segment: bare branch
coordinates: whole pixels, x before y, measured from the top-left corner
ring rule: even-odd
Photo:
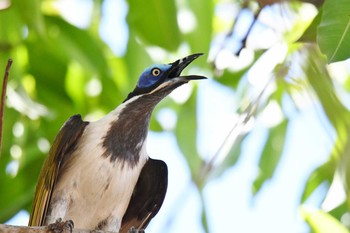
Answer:
[[[14,226],[10,225],[0,224],[0,233],[52,233],[52,231],[46,226],[38,227],[18,226]],[[74,229],[73,228],[72,233],[111,233],[113,232],[109,232],[97,230],[75,229]]]
[[[0,107],[0,158],[1,158],[2,140],[3,123],[4,109],[6,94],[7,84],[9,72],[12,64],[12,59],[8,59],[7,65],[5,70],[3,82],[1,98]]]

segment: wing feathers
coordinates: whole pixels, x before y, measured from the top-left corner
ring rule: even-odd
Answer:
[[[128,207],[126,212],[123,218],[120,233],[126,233],[131,227],[135,227],[137,229],[145,229],[149,223],[152,218],[157,214],[164,200],[167,188],[168,173],[167,169],[167,165],[163,161],[159,160],[154,160],[150,158],[146,163],[143,168],[135,188]]]
[[[43,226],[45,218],[50,201],[52,192],[58,175],[61,167],[61,165],[64,161],[68,160],[75,148],[88,122],[83,122],[80,115],[75,115],[68,119],[65,123],[59,132],[54,141],[49,152],[49,154],[44,164],[40,174],[32,207],[32,209],[29,221],[29,226]]]

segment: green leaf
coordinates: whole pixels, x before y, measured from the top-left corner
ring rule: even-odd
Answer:
[[[226,86],[232,87],[232,88],[236,89],[239,83],[239,82],[243,76],[249,69],[251,67],[248,67],[236,72],[231,72],[226,69],[224,70],[223,74],[219,77],[215,79],[217,81],[222,84]]]
[[[26,167],[22,168],[14,178],[12,178],[5,174],[1,174],[1,183],[2,187],[8,187],[3,189],[0,195],[0,203],[1,207],[0,216],[0,221],[3,222],[7,220],[20,210],[25,206],[30,205],[34,196],[34,192],[38,175],[38,171],[40,171],[41,164],[36,161],[32,161],[34,162],[29,164]]]
[[[340,136],[337,140],[334,147],[332,156],[340,158],[338,169],[340,176],[341,176],[343,185],[348,196],[350,197],[350,155],[349,157],[350,149],[350,145],[349,134],[349,132],[342,143]],[[350,126],[348,126],[348,133],[350,128]],[[349,210],[350,208],[350,202],[349,204]],[[338,149],[341,148],[341,150]]]
[[[6,172],[5,171],[8,164],[12,159],[10,155],[10,149],[11,147],[14,143],[14,138],[12,132],[13,127],[16,122],[17,122],[19,117],[19,113],[12,108],[7,108],[5,107],[4,111],[3,132],[3,138],[1,155],[0,166],[0,186],[2,190],[5,186],[2,183],[3,179],[5,179],[8,177],[5,177]],[[0,192],[0,200],[2,194],[3,196],[3,192]],[[0,211],[2,209],[0,204]]]
[[[196,145],[197,145],[197,117],[196,113],[197,99],[197,92],[195,87],[189,100],[179,108],[178,115],[178,120],[175,131],[176,137],[178,144],[186,159],[192,175],[196,174],[199,170],[202,161],[198,153]]]
[[[18,0],[14,0],[11,2],[15,5],[14,6],[18,11],[22,18],[24,22],[26,22],[30,28],[34,30],[36,33],[42,37],[45,36],[45,25],[43,17],[41,10],[41,7],[42,1],[38,0],[28,0],[24,1]]]
[[[265,50],[259,50],[254,52],[254,58],[251,64],[248,65],[240,70],[236,71],[231,71],[227,69],[224,70],[222,74],[215,78],[215,80],[224,85],[236,89],[242,77],[249,71],[251,67],[255,62],[259,60],[259,59],[265,52]]]
[[[163,128],[162,127],[156,118],[152,117],[151,121],[150,122],[150,130],[156,132],[162,132]]]
[[[310,84],[322,105],[325,114],[336,131],[337,137],[334,143],[333,150],[331,154],[331,159],[334,160],[337,165],[331,164],[325,166],[330,166],[332,173],[323,174],[324,178],[328,177],[332,177],[335,171],[335,167],[337,167],[340,174],[347,189],[350,187],[350,175],[349,171],[350,163],[349,157],[350,147],[349,137],[350,121],[350,115],[348,110],[342,103],[339,98],[336,90],[323,60],[318,58],[318,51],[311,48],[309,58],[305,64],[304,69]],[[313,186],[317,187],[315,183]],[[310,191],[306,192],[310,194]]]
[[[15,45],[20,43],[22,39],[23,34],[23,30],[25,26],[19,15],[18,11],[13,7],[8,8],[8,9],[0,11],[0,50],[1,51],[0,56],[1,58],[4,54],[3,53],[10,51]],[[1,59],[1,64],[5,64],[2,62],[5,61],[10,57],[7,56],[5,60]]]
[[[265,182],[272,177],[279,162],[283,151],[285,139],[286,132],[288,124],[287,119],[280,124],[270,130],[269,135],[261,156],[259,163],[259,168],[260,172],[253,184],[253,195],[257,194],[260,189]]]
[[[46,41],[52,47],[49,49],[56,51],[57,54],[61,54],[67,60],[73,59],[81,64],[85,68],[103,77],[108,77],[110,76],[108,67],[107,62],[103,53],[103,48],[96,38],[93,37],[88,31],[80,29],[68,23],[59,17],[48,16],[45,18],[48,25],[48,31],[50,31],[50,41]]]
[[[137,81],[141,74],[144,69],[152,64],[152,62],[149,56],[146,52],[145,48],[138,43],[137,42],[133,33],[131,33],[128,42],[127,48],[127,52],[125,55],[125,61],[127,69],[127,90],[130,92],[136,85]]]
[[[344,60],[350,57],[350,18],[349,14],[350,10],[350,0],[325,0],[323,7],[323,12],[321,21],[318,30],[317,41],[322,52],[327,55],[328,63]]]
[[[346,108],[339,99],[337,94],[333,83],[327,69],[324,60],[318,57],[319,51],[316,49],[310,49],[309,59],[304,63],[303,68],[307,78],[311,86],[315,92],[321,103],[325,113],[335,129],[336,129],[338,136],[342,138],[345,141],[347,137],[348,126],[350,125],[350,114]]]
[[[220,178],[221,175],[229,168],[235,165],[239,158],[240,158],[242,147],[243,140],[245,139],[246,135],[242,135],[237,138],[224,160],[217,165],[213,168],[210,174],[210,178]]]
[[[329,214],[330,214],[335,218],[339,220],[340,219],[344,216],[343,215],[348,213],[348,208],[347,201],[344,201],[343,203],[339,205],[335,208],[330,211],[329,210]]]
[[[214,8],[213,1],[205,1],[191,0],[187,2],[193,14],[194,14],[196,22],[196,27],[193,31],[189,33],[187,37],[191,47],[191,50],[195,52],[207,52],[209,51],[212,35],[212,26],[213,14]],[[198,62],[204,65],[205,63],[204,59]]]
[[[108,61],[110,65],[112,74],[112,78],[116,86],[118,87],[119,93],[121,96],[126,97],[133,87],[132,85],[134,85],[137,83],[131,83],[130,79],[128,76],[128,68],[126,63],[126,59],[117,57],[112,57],[114,58],[108,59]]]
[[[67,70],[67,61],[61,59],[59,55],[48,46],[40,41],[36,41],[30,42],[27,43],[28,55],[28,62],[29,70],[35,79],[36,84],[35,89],[38,99],[47,106],[51,106],[51,109],[65,109],[68,113],[72,106],[72,102],[66,92],[65,87],[65,77]]]
[[[177,15],[176,8],[174,0],[162,1],[164,0],[151,0],[147,1],[129,0],[129,10],[127,18],[129,25],[131,30],[135,31],[136,33],[146,44],[159,46],[172,51],[176,50],[180,44],[180,34],[179,29],[177,23]]]
[[[336,163],[332,160],[331,160],[326,163],[315,169],[309,177],[307,182],[304,188],[301,198],[301,203],[304,203],[310,196],[321,184],[326,183],[328,187],[329,187],[332,181],[334,172],[335,172],[336,167]]]
[[[308,210],[304,208],[302,210],[302,214],[304,218],[311,228],[314,233],[349,233],[348,229],[340,222],[335,218],[329,214],[321,210]]]
[[[65,82],[65,92],[66,90],[68,96],[74,101],[74,104],[77,110],[85,109],[86,105],[86,91],[85,93],[86,78],[85,73],[83,67],[76,62],[72,62],[67,68],[67,72]]]
[[[322,15],[322,8],[321,8],[316,16],[308,27],[302,35],[298,40],[298,42],[316,42],[317,38],[317,30],[319,25],[321,21]]]
[[[206,205],[207,205],[205,201],[204,192],[203,190],[199,190],[199,194],[202,208],[201,215],[201,221],[203,228],[203,229],[205,233],[209,233],[208,217]]]
[[[32,140],[36,141],[36,136],[33,137],[34,133],[35,132],[31,132],[31,140],[28,140],[29,142],[21,148],[23,152],[22,157],[18,160],[19,164],[19,168],[17,173],[14,177],[7,173],[6,169],[9,163],[16,160],[10,157],[8,152],[3,155],[1,162],[0,179],[0,183],[2,188],[2,192],[0,192],[0,222],[4,222],[10,218],[25,206],[29,206],[33,199],[36,182],[38,178],[38,174],[42,165],[43,156],[35,156],[40,154],[38,149],[35,144],[31,143]]]

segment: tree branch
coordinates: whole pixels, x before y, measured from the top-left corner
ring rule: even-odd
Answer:
[[[0,233],[52,233],[52,232],[49,227],[45,226],[39,227],[17,226],[2,224],[0,224]],[[73,228],[72,233],[111,233],[113,232],[109,232],[97,230],[77,229]]]

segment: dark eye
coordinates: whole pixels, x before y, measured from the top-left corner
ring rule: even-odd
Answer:
[[[161,70],[157,68],[153,68],[155,69],[152,69],[151,73],[153,76],[157,76],[160,75],[161,71]]]

